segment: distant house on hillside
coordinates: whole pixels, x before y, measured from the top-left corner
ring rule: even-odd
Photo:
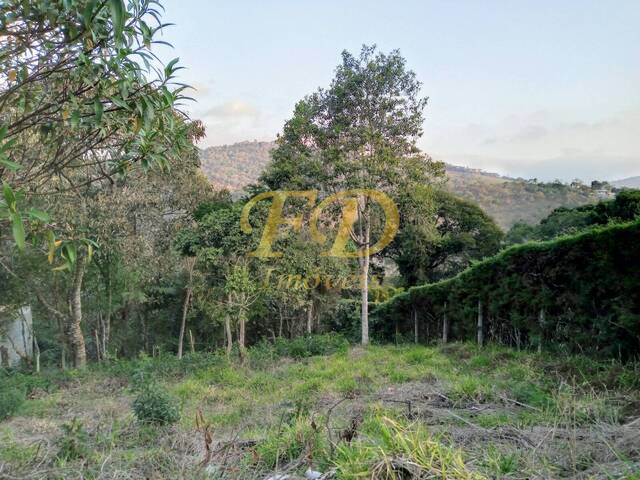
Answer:
[[[30,306],[24,306],[15,311],[9,311],[8,308],[0,306],[0,366],[5,367],[15,366],[23,359],[30,359],[33,354],[33,343],[32,314]]]
[[[599,189],[595,191],[598,198],[598,199],[603,200],[609,199],[615,197],[615,193],[612,190],[608,189]]]

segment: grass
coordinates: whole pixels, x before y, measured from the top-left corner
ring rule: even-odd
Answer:
[[[24,400],[13,417],[0,423],[0,473],[23,478],[44,465],[51,469],[53,478],[116,478],[119,472],[130,472],[130,476],[161,478],[263,478],[276,469],[335,471],[336,479],[377,478],[527,478],[535,473],[552,478],[593,471],[596,478],[622,478],[635,473],[634,452],[640,451],[640,438],[627,439],[624,424],[639,416],[638,366],[594,361],[584,357],[556,358],[489,345],[481,350],[470,344],[452,344],[440,347],[407,345],[345,348],[340,338],[298,340],[290,347],[283,341],[271,348],[265,343],[250,351],[250,361],[243,365],[216,354],[190,354],[181,362],[171,356],[146,357],[93,366],[86,371],[52,372],[28,380],[28,384],[48,386],[31,390],[38,394]],[[179,424],[171,426],[144,425],[135,421],[131,407],[137,381],[150,377],[176,401],[181,413]],[[67,426],[73,421],[82,441],[82,459],[71,455],[55,460]],[[210,436],[212,453],[209,470],[204,469],[206,431]]]

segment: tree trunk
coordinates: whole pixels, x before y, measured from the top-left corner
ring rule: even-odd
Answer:
[[[361,260],[361,316],[361,342],[363,346],[369,345],[369,327],[368,306],[369,280],[368,278],[370,262],[369,250],[370,234],[370,219],[368,206],[364,206],[364,211],[364,254]]]
[[[414,343],[418,344],[419,342],[419,335],[418,316],[417,311],[415,308],[412,310],[414,325]]]
[[[313,320],[313,302],[312,300],[309,304],[307,311],[306,332],[309,336],[312,332]]]
[[[539,312],[539,316],[538,320],[540,332],[539,333],[538,352],[540,353],[542,350],[544,329],[545,317],[545,313],[544,308],[541,308]]]
[[[60,361],[60,365],[62,371],[66,370],[66,348],[64,343],[62,343],[61,348]]]
[[[443,312],[443,318],[442,339],[442,343],[445,344],[448,342],[448,334],[449,328],[447,314],[447,305],[445,301]]]
[[[32,338],[33,344],[33,350],[34,354],[35,362],[36,373],[40,373],[40,351],[38,343],[35,335],[34,333]]]
[[[108,293],[107,300],[107,311],[105,319],[103,320],[102,335],[102,351],[103,357],[107,358],[107,353],[108,345],[110,337],[111,319],[112,313],[112,304],[113,300],[112,297],[112,293],[111,282],[109,281]]]
[[[82,316],[82,304],[81,300],[82,286],[85,269],[86,259],[84,253],[78,253],[75,265],[71,288],[69,292],[68,300],[69,306],[69,315],[66,320],[65,329],[65,335],[66,341],[71,351],[73,366],[76,368],[84,368],[86,365],[86,350],[85,343],[81,328]]]
[[[225,326],[226,348],[226,356],[230,356],[232,350],[233,344],[231,325],[229,314],[225,315]]]
[[[195,343],[191,328],[190,330],[189,328],[189,333],[190,349],[191,353],[195,353]]]
[[[483,320],[483,316],[482,301],[478,299],[478,307],[477,330],[477,342],[480,347],[482,347],[484,342]]]
[[[96,349],[96,359],[99,363],[101,360],[101,350],[99,337],[98,330],[96,327],[94,330],[94,338]]]
[[[246,345],[245,341],[246,329],[246,322],[244,310],[240,312],[239,319],[239,330],[238,341],[239,351],[240,357],[243,363],[244,363],[246,356]]]
[[[187,316],[192,294],[192,287],[193,271],[195,264],[195,257],[190,257],[186,259],[188,277],[187,284],[185,288],[185,297],[183,305],[181,324],[178,345],[178,359],[181,359],[183,355],[183,347]]]

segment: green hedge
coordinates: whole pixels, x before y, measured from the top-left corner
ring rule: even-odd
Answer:
[[[535,242],[515,246],[476,264],[455,277],[436,283],[414,287],[379,305],[374,312],[377,328],[382,331],[399,322],[406,328],[412,328],[412,315],[416,311],[422,339],[428,331],[430,340],[440,336],[445,305],[450,328],[449,339],[475,339],[478,301],[482,300],[486,339],[524,346],[562,347],[567,350],[626,359],[638,356],[640,351],[640,221],[630,223],[595,228],[586,232],[545,242]],[[541,309],[544,313],[544,322],[538,321]]]

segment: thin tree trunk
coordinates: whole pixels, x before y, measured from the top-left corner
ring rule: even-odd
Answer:
[[[107,350],[110,337],[111,320],[112,312],[112,294],[111,283],[109,280],[109,286],[107,304],[107,312],[106,317],[103,324],[102,350],[103,357],[106,357]]]
[[[306,332],[309,336],[312,332],[313,320],[313,302],[312,300],[309,304],[307,311]]]
[[[65,327],[65,334],[66,340],[71,350],[73,364],[75,368],[84,368],[86,365],[86,350],[85,343],[81,328],[82,316],[82,304],[81,300],[82,286],[85,269],[86,259],[84,253],[79,253],[76,260],[72,284],[68,299],[69,307],[69,314]]]
[[[539,316],[538,320],[540,332],[539,333],[538,352],[540,353],[542,351],[542,347],[544,338],[543,337],[544,333],[545,313],[544,308],[541,308],[539,312]]]
[[[412,312],[413,316],[414,324],[414,343],[418,344],[419,342],[419,334],[418,317],[417,310],[414,308]]]
[[[189,329],[189,333],[190,349],[191,353],[195,353],[195,344],[193,335],[191,329]]]
[[[484,342],[483,319],[483,314],[482,301],[478,299],[478,306],[477,329],[477,342],[480,347],[482,347]]]
[[[278,337],[281,338],[282,338],[282,325],[284,324],[284,320],[282,314],[282,308],[279,304],[278,307],[278,316],[279,320],[278,327]]]
[[[226,356],[230,356],[232,350],[233,344],[232,333],[230,319],[229,314],[225,315],[225,325],[226,347]]]
[[[364,219],[365,224],[364,229],[364,254],[361,263],[361,276],[362,274],[361,283],[361,343],[365,346],[369,344],[369,328],[368,305],[368,301],[369,279],[368,279],[370,263],[369,249],[370,235],[370,218],[368,208],[368,206],[365,206]]]
[[[182,317],[178,345],[178,359],[181,359],[183,355],[183,346],[188,310],[192,294],[192,287],[193,271],[195,264],[195,257],[186,258],[188,277],[185,293],[185,297],[182,312]]]
[[[36,373],[40,373],[40,351],[38,343],[35,334],[32,335],[33,346],[33,350],[34,354],[35,362]]]
[[[239,317],[239,329],[238,342],[240,358],[244,363],[246,356],[246,346],[245,342],[246,326],[245,314],[242,310]]]
[[[99,337],[98,330],[96,327],[94,330],[94,338],[96,349],[96,359],[99,363],[101,360],[101,350]]]
[[[442,343],[445,344],[448,342],[448,333],[449,328],[447,314],[447,304],[445,301],[444,305],[443,314],[443,318],[442,339]]]
[[[64,343],[62,343],[61,348],[61,353],[60,360],[61,370],[66,370],[66,348]]]

